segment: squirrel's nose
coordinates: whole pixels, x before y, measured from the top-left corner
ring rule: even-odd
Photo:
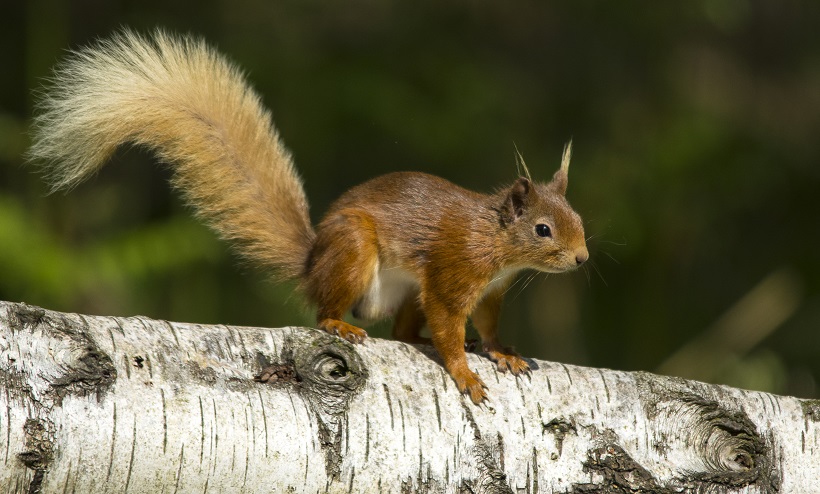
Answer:
[[[589,256],[589,255],[588,251],[586,247],[582,247],[576,250],[576,262],[579,266],[588,260]]]

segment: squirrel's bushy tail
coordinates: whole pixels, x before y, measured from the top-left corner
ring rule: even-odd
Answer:
[[[52,86],[45,93],[35,119],[33,145],[28,158],[43,163],[55,189],[72,187],[103,166],[120,144],[129,143],[146,146],[175,168],[173,184],[221,236],[236,243],[240,254],[273,270],[281,277],[299,278],[315,234],[310,222],[304,189],[290,157],[258,95],[249,87],[238,69],[199,39],[176,37],[157,30],[150,38],[127,31],[75,53],[56,70]]]

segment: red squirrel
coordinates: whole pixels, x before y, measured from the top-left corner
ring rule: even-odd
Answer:
[[[548,183],[536,183],[526,176],[490,195],[470,191],[439,177],[417,172],[389,173],[349,189],[333,204],[315,230],[311,223],[303,185],[275,128],[270,115],[238,69],[201,40],[158,32],[146,37],[127,30],[75,53],[55,70],[54,82],[39,106],[30,158],[43,163],[55,189],[72,187],[103,166],[115,150],[125,142],[145,146],[174,168],[172,184],[221,237],[232,242],[240,254],[282,279],[297,279],[301,290],[317,308],[317,327],[357,344],[365,340],[366,331],[342,320],[348,311],[361,320],[394,317],[393,337],[411,343],[429,342],[418,334],[425,324],[430,327],[431,340],[460,391],[479,404],[487,397],[484,383],[468,366],[464,347],[466,322],[470,317],[486,351],[499,370],[518,375],[529,371],[529,364],[514,351],[499,343],[497,322],[504,292],[521,269],[557,272],[573,270],[588,259],[582,220],[565,199],[570,148],[566,147],[561,166]]]

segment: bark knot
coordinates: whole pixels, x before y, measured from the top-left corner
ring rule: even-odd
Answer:
[[[325,454],[326,472],[331,479],[339,479],[342,457],[342,446],[343,434],[347,429],[347,413],[350,400],[362,389],[368,377],[368,371],[362,359],[352,344],[335,336],[316,330],[296,332],[287,340],[286,344],[295,372],[299,385],[297,389],[317,418],[319,441]]]
[[[689,464],[685,467],[673,466],[678,485],[691,484],[691,478],[704,489],[718,489],[735,488],[753,485],[765,492],[779,492],[780,482],[772,437],[762,437],[756,426],[741,406],[733,404],[733,401],[700,385],[673,378],[666,378],[646,374],[639,377],[638,386],[647,388],[647,392],[641,394],[645,398],[643,405],[648,419],[654,423],[663,443],[653,446],[667,458],[688,458]]]

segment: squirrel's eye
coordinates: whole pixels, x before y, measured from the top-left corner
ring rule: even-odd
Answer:
[[[551,230],[549,226],[545,224],[537,224],[535,228],[537,235],[541,237],[551,237],[552,235]]]

